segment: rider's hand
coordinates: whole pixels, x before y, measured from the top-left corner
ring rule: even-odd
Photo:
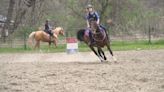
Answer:
[[[100,19],[97,20],[97,25],[100,25]]]
[[[97,25],[99,25],[99,22],[97,22]]]

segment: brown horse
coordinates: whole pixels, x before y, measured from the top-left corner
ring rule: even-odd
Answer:
[[[101,62],[105,60],[107,60],[107,59],[103,50],[101,49],[105,46],[106,46],[112,56],[115,62],[116,60],[116,58],[114,56],[112,51],[110,47],[110,41],[108,36],[105,30],[99,27],[99,25],[95,22],[97,21],[90,21],[90,25],[91,27],[90,29],[86,28],[88,29],[80,29],[77,33],[77,39],[80,41],[84,41],[90,48],[98,57],[101,61]],[[91,30],[92,32],[92,38],[94,39],[95,43],[93,44],[89,44],[90,42],[89,33],[87,36],[86,34],[87,30]],[[96,51],[94,47],[98,48],[97,49],[97,51]]]
[[[38,48],[36,47],[40,48],[40,41],[44,42],[48,42],[49,44],[49,48],[51,44],[51,42],[54,43],[55,47],[57,47],[57,42],[59,33],[60,35],[64,35],[64,31],[62,27],[56,27],[56,28],[52,30],[53,36],[54,37],[50,37],[50,35],[40,29],[38,31],[32,32],[29,36],[29,40],[28,40],[30,45],[33,45],[31,44],[35,42],[33,41],[36,41],[34,49],[35,48]]]

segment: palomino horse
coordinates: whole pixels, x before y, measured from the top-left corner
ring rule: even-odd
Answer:
[[[80,29],[77,33],[77,39],[80,41],[82,41],[86,43],[95,54],[101,61],[101,62],[105,60],[107,60],[107,59],[103,50],[102,49],[105,45],[108,49],[113,58],[114,61],[116,61],[116,58],[114,56],[112,51],[110,47],[110,42],[109,38],[104,29],[99,27],[99,25],[95,22],[97,21],[90,21],[90,24],[91,28],[84,29]],[[92,32],[92,36],[95,42],[94,44],[89,44],[90,40],[89,35],[89,30],[93,31]],[[97,47],[97,51],[96,51],[94,47]]]
[[[56,28],[52,30],[53,36],[54,37],[50,38],[50,35],[43,31],[39,29],[38,31],[32,32],[29,36],[29,40],[28,40],[31,46],[32,44],[32,42],[36,41],[34,49],[35,48],[38,48],[36,47],[40,48],[40,41],[44,42],[48,42],[49,44],[49,48],[51,44],[51,42],[54,43],[55,47],[57,47],[57,42],[59,33],[60,35],[64,35],[64,31],[62,27],[56,27]]]

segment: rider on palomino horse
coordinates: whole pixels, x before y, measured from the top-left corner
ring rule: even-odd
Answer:
[[[89,33],[90,42],[89,45],[95,44],[93,43],[95,42],[92,36],[92,31],[90,29],[90,21],[96,21],[99,26],[100,30],[101,30],[105,31],[106,34],[106,29],[104,26],[100,25],[100,17],[96,11],[94,10],[92,5],[90,3],[89,6],[88,4],[86,8],[87,12],[86,18],[87,22],[87,28],[88,26],[87,30]]]
[[[53,37],[52,28],[49,23],[49,22],[48,18],[45,23],[45,27],[44,32],[48,33],[50,36],[50,38]]]

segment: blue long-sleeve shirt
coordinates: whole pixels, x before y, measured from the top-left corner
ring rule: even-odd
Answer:
[[[98,20],[100,17],[98,13],[96,12],[91,12],[93,13],[88,13],[86,16],[86,20],[90,21],[91,20],[98,21]]]

